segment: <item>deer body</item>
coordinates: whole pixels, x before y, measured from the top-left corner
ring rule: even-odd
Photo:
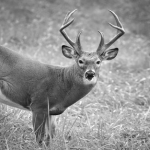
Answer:
[[[35,112],[40,111],[47,113],[47,98],[49,99],[50,113],[52,115],[56,115],[60,114],[68,107],[86,95],[91,89],[95,85],[86,85],[79,80],[79,77],[77,67],[73,65],[69,67],[58,67],[40,63],[29,58],[24,57],[21,55],[4,47],[0,46],[0,77],[1,97],[0,101],[5,104],[23,109],[35,111]]]
[[[116,40],[124,34],[124,30],[117,16],[114,12],[110,11],[113,15],[117,23],[117,26],[110,24],[113,28],[117,29],[117,34],[109,43],[105,44],[103,34],[99,32],[101,36],[101,40],[96,52],[84,52],[80,43],[80,37],[81,31],[78,35],[75,43],[69,38],[64,29],[70,25],[74,20],[69,21],[70,18],[75,11],[71,11],[73,12],[67,14],[61,27],[60,32],[72,47],[64,45],[62,47],[62,52],[64,56],[70,59],[75,59],[75,62],[72,66],[66,67],[53,66],[48,64],[44,64],[21,55],[16,52],[2,46],[0,46],[0,102],[18,108],[27,110],[32,111],[32,120],[34,131],[36,136],[36,140],[40,145],[43,141],[46,134],[46,141],[48,146],[50,139],[54,135],[55,131],[55,126],[53,121],[54,115],[58,115],[64,112],[68,107],[76,102],[90,92],[97,82],[99,74],[100,65],[103,60],[110,60],[116,57],[118,52],[118,48],[108,49]]]

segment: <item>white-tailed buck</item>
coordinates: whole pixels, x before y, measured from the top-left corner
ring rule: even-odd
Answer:
[[[53,66],[48,64],[44,64],[37,61],[32,60],[2,46],[0,46],[0,102],[15,107],[32,111],[33,117],[32,119],[34,131],[36,136],[36,140],[40,145],[43,141],[46,134],[46,142],[49,143],[49,138],[54,136],[54,130],[53,115],[58,115],[64,112],[66,108],[73,104],[90,92],[97,82],[99,73],[100,65],[103,60],[110,60],[116,57],[118,52],[118,48],[108,49],[114,42],[124,34],[124,30],[117,16],[114,12],[110,11],[114,17],[116,21],[117,25],[110,24],[113,28],[117,29],[117,35],[107,43],[105,45],[103,34],[100,32],[101,39],[98,47],[96,52],[84,52],[81,45],[80,41],[80,37],[81,31],[78,35],[75,43],[70,39],[65,30],[74,20],[73,18],[70,22],[71,17],[75,10],[66,15],[64,22],[60,28],[60,32],[71,46],[71,47],[64,45],[62,47],[62,52],[64,56],[70,59],[74,59],[75,63],[71,66],[67,67],[63,67]]]

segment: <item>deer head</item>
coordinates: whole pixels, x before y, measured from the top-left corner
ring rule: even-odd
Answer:
[[[74,19],[73,19],[70,21],[69,21],[71,17],[76,10],[73,11],[68,13],[65,18],[63,23],[60,29],[61,34],[62,34],[67,41],[71,46],[71,47],[64,45],[62,45],[62,52],[65,57],[75,60],[79,71],[83,76],[83,79],[84,83],[89,84],[95,84],[97,80],[98,76],[99,69],[102,62],[102,61],[107,60],[111,60],[115,58],[117,56],[119,48],[108,49],[111,45],[125,33],[120,21],[116,14],[113,11],[109,10],[116,20],[117,26],[110,23],[109,23],[113,28],[117,29],[117,35],[107,43],[105,45],[103,33],[99,31],[101,38],[99,45],[96,52],[88,53],[90,52],[84,52],[81,45],[80,40],[81,31],[77,36],[76,41],[77,42],[74,42],[72,41],[64,30],[67,27],[71,24],[73,23]]]

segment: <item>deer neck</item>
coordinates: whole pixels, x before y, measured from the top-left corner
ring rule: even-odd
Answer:
[[[68,85],[65,86],[69,87],[68,90],[65,100],[67,105],[64,107],[67,107],[71,105],[77,101],[82,98],[91,91],[91,89],[96,85],[94,84],[88,84],[88,85],[83,82],[83,73],[79,71],[78,66],[74,65],[70,67],[64,69],[64,76],[66,81],[63,83]]]

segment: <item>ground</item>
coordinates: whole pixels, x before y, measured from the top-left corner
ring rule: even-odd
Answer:
[[[81,42],[85,51],[96,51],[100,38],[98,30],[104,32],[106,43],[117,33],[114,29],[109,26],[107,22],[115,23],[113,16],[106,10],[111,9],[117,13],[127,33],[117,41],[112,47],[119,47],[119,52],[118,57],[111,61],[103,62],[100,73],[100,77],[96,87],[84,98],[69,108],[61,115],[56,119],[57,127],[57,133],[49,149],[54,150],[88,150],[146,150],[150,150],[150,108],[149,110],[150,98],[149,94],[150,88],[150,80],[149,37],[139,33],[136,30],[137,26],[135,22],[129,22],[130,16],[126,18],[123,14],[124,9],[120,10],[119,4],[115,5],[109,1],[109,5],[104,4],[97,1],[92,2],[83,0],[72,1],[64,0],[61,2],[57,0],[0,0],[0,44],[19,52],[27,56],[45,63],[64,66],[73,63],[73,60],[69,60],[61,54],[61,44],[67,44],[59,32],[59,29],[67,12],[76,8],[79,10],[74,14],[75,22],[67,31],[71,38],[75,39],[79,30],[83,31],[81,38]],[[34,135],[31,122],[31,113],[17,109],[12,108],[2,104],[0,106],[0,150],[36,150],[40,149],[35,141]],[[135,28],[133,29],[133,23]]]

